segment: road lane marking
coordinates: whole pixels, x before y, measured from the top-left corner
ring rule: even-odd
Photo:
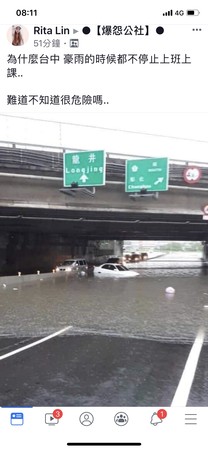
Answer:
[[[54,333],[39,340],[25,346],[0,356],[0,360],[2,360],[14,355],[21,352],[26,350],[30,348],[40,344],[57,336],[63,333],[67,330],[73,328],[72,326],[68,326],[68,327],[62,329],[57,332]]]
[[[193,345],[190,351],[185,367],[180,380],[173,399],[171,405],[172,406],[180,406],[185,407],[187,403],[189,395],[194,378],[199,358],[202,347],[204,340],[205,334],[202,328],[198,332]]]

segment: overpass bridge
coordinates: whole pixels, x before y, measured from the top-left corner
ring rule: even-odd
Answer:
[[[125,192],[125,158],[111,154],[107,154],[106,165],[106,185],[90,189],[78,188],[73,189],[63,188],[63,152],[70,149],[41,147],[18,143],[10,143],[2,142],[0,146],[0,179],[1,183],[0,206],[0,212],[1,250],[5,246],[5,256],[8,252],[10,264],[12,260],[12,253],[22,255],[35,247],[42,254],[44,245],[48,250],[52,243],[60,249],[61,241],[63,248],[71,242],[81,245],[80,252],[84,252],[86,248],[86,241],[93,240],[175,240],[208,241],[208,227],[207,222],[203,217],[203,208],[208,202],[208,164],[193,163],[201,169],[202,175],[199,181],[194,184],[187,184],[183,177],[183,170],[191,163],[186,161],[170,161],[169,168],[169,186],[168,191],[162,192],[158,195],[145,193],[132,196]]]

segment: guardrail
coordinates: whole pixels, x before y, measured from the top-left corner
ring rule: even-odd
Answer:
[[[62,177],[63,173],[63,151],[75,151],[78,149],[68,149],[61,147],[56,147],[38,146],[22,143],[18,143],[2,141],[0,143],[0,172],[19,174],[26,174],[31,173],[38,175]],[[173,186],[181,186],[208,188],[208,164],[196,162],[180,161],[169,160],[169,184]],[[119,155],[108,152],[106,162],[106,181],[116,181],[125,182],[125,159],[130,158],[148,158],[140,155]],[[194,184],[188,184],[184,181],[183,174],[184,168],[188,165],[193,165],[197,166],[201,169],[202,175],[199,181]]]
[[[38,281],[42,281],[45,279],[53,278],[57,278],[64,275],[66,276],[67,275],[65,272],[60,274],[55,272],[50,272],[46,273],[29,274],[23,275],[16,275],[0,276],[0,288],[5,288],[10,285],[21,286],[21,284],[29,282]]]

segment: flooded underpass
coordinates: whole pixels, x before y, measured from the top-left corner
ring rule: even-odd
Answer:
[[[50,279],[39,278],[35,281],[1,286],[0,297],[0,345],[1,389],[0,400],[2,405],[29,404],[36,406],[55,404],[70,406],[88,405],[95,406],[149,406],[155,404],[170,406],[187,361],[188,356],[199,330],[204,330],[203,349],[189,401],[194,406],[207,406],[208,400],[207,372],[206,368],[208,333],[208,277],[199,260],[194,262],[180,261],[180,269],[177,262],[172,263],[165,261],[166,267],[161,267],[163,263],[160,258],[159,268],[153,261],[147,261],[134,269],[139,271],[139,277],[129,279],[102,279],[94,277],[73,277],[69,275],[56,274]],[[34,346],[32,344],[65,328],[59,335]],[[175,293],[170,295],[166,291],[167,287],[174,287]],[[18,349],[23,349],[18,353],[14,353]]]

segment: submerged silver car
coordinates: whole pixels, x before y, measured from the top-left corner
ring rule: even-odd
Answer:
[[[62,271],[75,273],[79,272],[78,273],[84,272],[86,273],[88,269],[88,266],[85,259],[67,259],[62,263],[56,266],[55,271],[58,272],[62,272]]]

